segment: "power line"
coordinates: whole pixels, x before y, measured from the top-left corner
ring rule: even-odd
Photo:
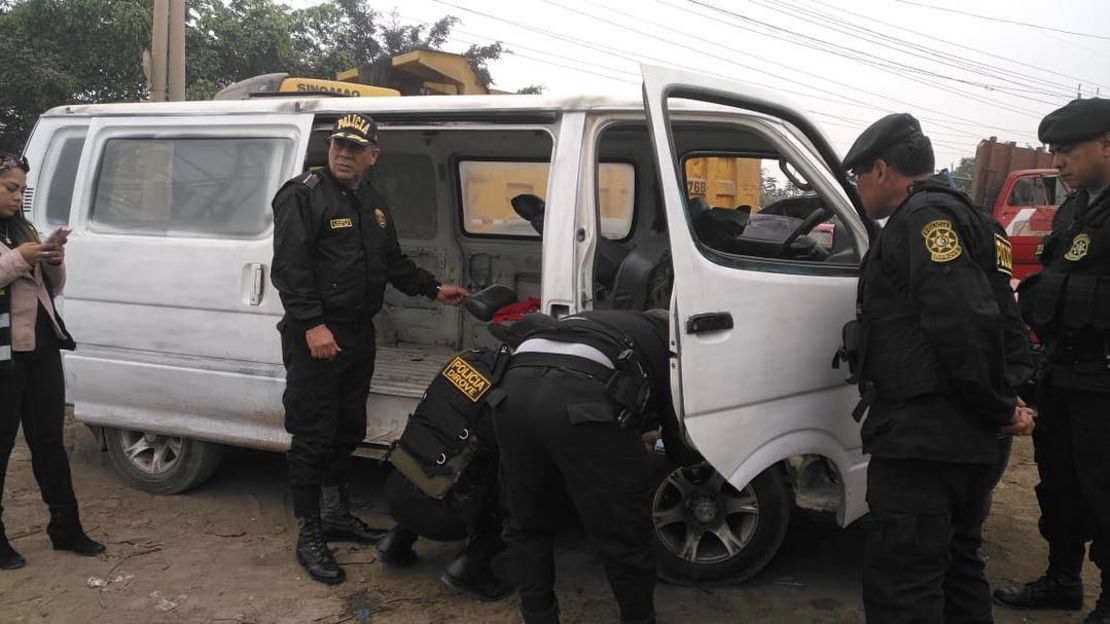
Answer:
[[[930,34],[915,30],[870,16],[866,15],[829,3],[824,0],[808,0],[811,2],[855,17],[872,21],[892,29],[910,33],[931,40],[937,41],[982,55],[1001,60],[1051,75],[1055,78],[1062,77],[1090,84],[1097,84],[1097,81],[1081,78],[1058,71],[1022,62],[1018,62],[1009,57]],[[1045,81],[1046,79],[998,68],[1014,75],[1021,76],[1033,81]],[[1060,83],[1050,83],[1070,90],[1071,86]],[[997,66],[982,64],[989,68]],[[944,52],[938,50],[938,54]]]
[[[1106,40],[1110,41],[1110,37],[1094,34],[1071,31],[1043,25],[1024,22],[998,17],[978,14],[950,8],[937,6],[910,0],[894,0],[900,3],[929,9],[937,11],[947,12],[971,17],[985,20],[1016,25],[1039,30],[1050,31],[1065,34],[1083,37]]]

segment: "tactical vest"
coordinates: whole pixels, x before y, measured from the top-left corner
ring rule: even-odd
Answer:
[[[858,420],[869,403],[876,396],[887,402],[894,403],[945,390],[946,378],[939,356],[920,325],[920,311],[908,296],[908,289],[903,280],[884,271],[883,257],[885,238],[880,232],[865,259],[857,293],[857,323],[845,327],[845,346],[838,355],[839,359],[847,359],[852,366],[853,380],[859,384],[864,399],[852,415]],[[1009,244],[1004,237],[994,235],[992,224],[972,207],[964,195],[941,185],[926,182],[915,184],[902,209],[891,218],[886,227],[897,227],[897,222],[911,207],[914,195],[922,192],[941,193],[955,197],[967,210],[947,210],[971,257],[987,276],[996,300],[1012,296],[1008,274],[1000,270],[1009,267]]]
[[[1049,359],[1057,363],[1073,365],[1092,372],[1110,371],[1110,193],[1105,193],[1095,205],[1088,205],[1088,194],[1083,190],[1070,196],[1058,211],[1050,234],[1044,238],[1039,252],[1044,271],[1025,279],[1019,288],[1021,306],[1026,319],[1047,347]]]
[[[619,406],[616,421],[621,428],[637,428],[641,425],[651,394],[651,381],[633,339],[626,333],[599,318],[577,315],[560,319],[555,326],[539,329],[525,337],[589,345],[604,354],[615,367],[611,369],[599,363],[573,356],[543,353],[524,353],[513,356],[512,367],[546,367],[565,368],[584,373],[596,379],[605,386],[605,393]]]
[[[504,393],[496,387],[508,366],[509,350],[503,345],[499,350],[477,349],[456,355],[433,380],[409,420],[400,438],[391,451],[388,460],[421,491],[436,499],[443,499],[462,476],[467,467],[483,446],[494,446],[494,440],[483,440],[478,434],[479,418],[487,417],[482,411],[493,409],[504,399]]]

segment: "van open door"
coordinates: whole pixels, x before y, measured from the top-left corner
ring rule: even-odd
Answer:
[[[842,326],[853,317],[860,261],[867,248],[870,229],[831,146],[804,115],[775,96],[745,85],[676,70],[644,66],[644,94],[666,213],[675,275],[672,302],[672,386],[687,435],[711,465],[739,490],[765,471],[794,456],[823,456],[836,471],[843,500],[838,518],[845,524],[864,512],[865,459],[860,450],[859,429],[850,414],[858,397],[855,387],[845,383],[848,373],[829,365],[840,342]],[[687,198],[686,160],[707,156],[753,160],[763,173],[758,205],[733,207]]]

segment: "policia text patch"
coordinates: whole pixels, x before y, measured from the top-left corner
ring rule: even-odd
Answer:
[[[1010,242],[1003,236],[995,234],[996,267],[998,271],[1012,276],[1012,247]]]
[[[460,357],[455,357],[444,369],[441,374],[473,402],[478,402],[491,386],[491,382],[480,372]]]
[[[949,220],[936,220],[927,224],[922,230],[922,235],[925,240],[925,245],[930,254],[931,260],[935,262],[947,262],[958,258],[962,252],[959,240]]]

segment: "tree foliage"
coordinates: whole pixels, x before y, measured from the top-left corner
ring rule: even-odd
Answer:
[[[274,0],[187,0],[186,67],[187,96],[191,99],[207,99],[224,86],[255,75],[274,72],[286,72],[306,77],[333,78],[337,72],[417,49],[442,49],[458,19],[449,15],[429,25],[402,24],[396,12],[385,15],[370,8],[369,0],[336,0],[297,10]],[[63,104],[142,100],[149,92],[142,59],[151,42],[152,3],[148,0],[0,0],[0,52],[6,62],[0,65],[0,80],[6,87],[0,98],[0,149],[19,150],[38,115],[46,109]],[[486,46],[473,46],[464,53],[487,88],[493,82],[487,64],[498,59],[504,51],[499,42]]]

